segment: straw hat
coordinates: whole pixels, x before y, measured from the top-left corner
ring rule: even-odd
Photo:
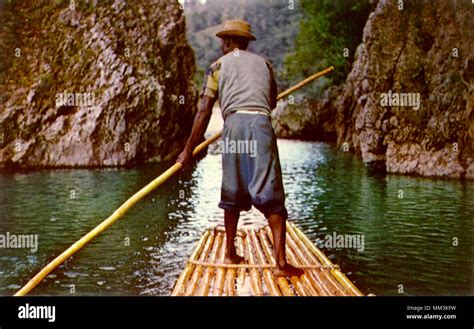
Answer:
[[[216,37],[222,38],[228,36],[235,36],[244,37],[252,41],[256,40],[256,38],[251,32],[251,27],[249,23],[245,21],[241,20],[228,20],[224,22],[224,23],[220,31],[216,33]]]

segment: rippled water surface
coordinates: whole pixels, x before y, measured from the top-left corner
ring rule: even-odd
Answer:
[[[319,245],[366,294],[397,295],[402,284],[404,295],[474,295],[474,243],[474,184],[470,183],[399,176],[374,177],[368,175],[360,160],[322,143],[278,140],[290,219],[298,224],[311,240]],[[221,209],[217,208],[220,191],[221,172],[220,155],[210,153],[192,169],[171,180],[138,204],[122,219],[50,275],[34,290],[32,294],[69,295],[74,289],[76,295],[167,295],[202,233],[207,228],[223,222]],[[0,175],[0,234],[39,234],[39,248],[36,254],[24,249],[0,249],[0,294],[12,294],[44,265],[113,212],[127,198],[162,172],[169,164],[154,164],[132,169],[54,170]],[[364,236],[364,250],[324,248],[323,241],[326,234],[360,234]],[[241,216],[241,225],[262,225],[266,222],[258,212],[252,211]],[[404,198],[399,198],[402,189]]]

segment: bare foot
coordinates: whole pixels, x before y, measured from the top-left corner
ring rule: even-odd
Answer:
[[[227,264],[240,264],[244,259],[244,258],[238,255],[233,255],[235,256],[226,256],[224,259],[224,263]]]
[[[299,277],[303,275],[304,274],[304,270],[295,267],[287,263],[285,266],[274,269],[274,275],[277,277],[290,277],[294,276]]]

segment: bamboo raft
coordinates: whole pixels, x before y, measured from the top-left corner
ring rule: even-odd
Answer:
[[[340,270],[338,266],[333,264],[293,223],[288,223],[286,247],[288,261],[293,265],[304,269],[305,274],[300,277],[287,278],[274,276],[272,270],[275,265],[275,256],[272,242],[273,238],[268,225],[260,229],[252,228],[239,229],[237,233],[237,252],[245,259],[244,264],[224,264],[225,239],[225,229],[221,226],[207,230],[202,236],[175,285],[171,294],[173,296],[341,296],[364,296],[359,290]]]

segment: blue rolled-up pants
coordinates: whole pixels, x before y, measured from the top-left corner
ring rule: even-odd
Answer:
[[[222,134],[222,170],[223,168],[220,208],[233,212],[248,211],[252,205],[267,217],[272,214],[280,214],[287,218],[287,211],[285,207],[285,196],[276,138],[270,119],[267,115],[242,113],[237,112],[226,117]]]

